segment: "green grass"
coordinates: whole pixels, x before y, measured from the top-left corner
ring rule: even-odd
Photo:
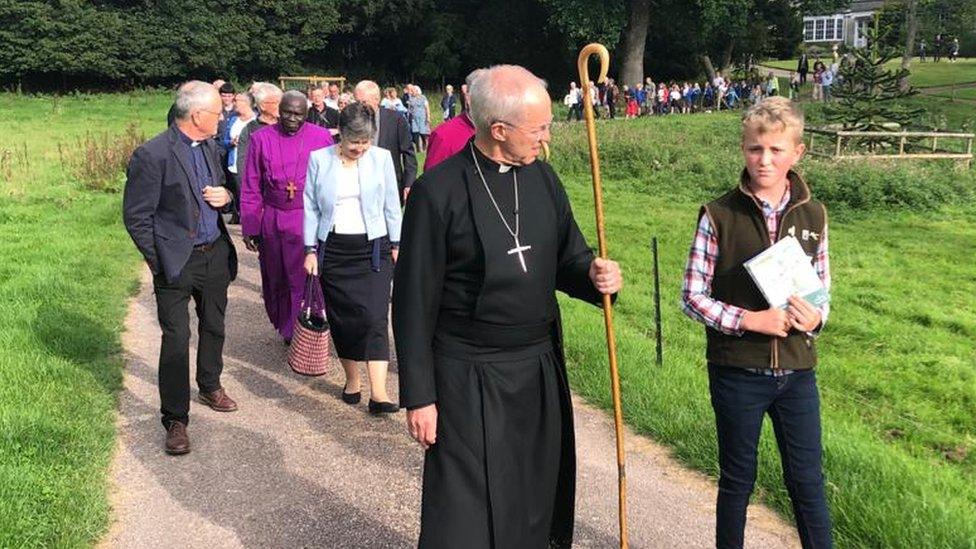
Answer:
[[[839,547],[976,547],[976,354],[971,343],[976,335],[972,242],[976,239],[976,210],[968,202],[976,185],[974,173],[942,164],[914,165],[885,164],[837,165],[806,159],[801,167],[816,194],[825,195],[831,218],[833,291],[832,314],[819,343],[828,493]],[[681,460],[710,474],[717,475],[713,418],[708,399],[702,328],[681,314],[678,306],[681,278],[699,203],[733,185],[741,165],[737,150],[735,113],[599,124],[610,254],[622,263],[627,281],[615,312],[626,422],[670,446]],[[610,404],[601,314],[584,303],[562,300],[572,387],[591,401],[607,408]],[[554,142],[555,164],[573,201],[577,219],[593,242],[592,200],[581,124],[571,132],[558,131]],[[765,426],[757,496],[787,516],[791,515],[770,425]],[[665,365],[655,366],[650,237],[659,238]],[[939,201],[913,205],[874,200],[876,182],[891,181],[894,188],[913,184],[959,192],[940,194]]]
[[[127,297],[137,288],[138,257],[121,223],[120,195],[87,192],[71,179],[59,158],[78,154],[76,141],[88,132],[120,132],[128,122],[137,122],[148,133],[163,129],[169,96],[83,96],[60,99],[20,97],[0,94],[0,149],[16,152],[9,156],[11,178],[7,181],[0,171],[0,311],[0,457],[0,547],[86,546],[99,539],[108,524],[107,471],[115,441],[115,409],[121,381],[120,339]]]
[[[820,342],[828,489],[840,547],[975,547],[976,534],[976,428],[976,354],[971,343],[976,335],[972,242],[976,239],[976,174],[948,164],[835,164],[805,159],[801,169],[830,209],[834,289],[833,313]],[[54,98],[0,95],[0,152],[10,149],[11,179],[0,168],[0,434],[0,546],[86,546],[98,541],[108,524],[107,471],[114,442],[114,411],[121,378],[120,334],[127,298],[136,288],[140,260],[121,224],[120,195],[82,190],[61,159],[76,156],[79,140],[89,132],[120,132],[133,121],[149,136],[162,129],[170,95],[146,94]],[[624,267],[628,285],[615,310],[626,418],[635,429],[671,446],[683,462],[715,475],[714,423],[707,396],[702,328],[681,315],[677,303],[681,275],[698,205],[732,185],[739,171],[736,112],[605,122],[599,124],[610,252]],[[566,300],[564,312],[573,387],[590,401],[609,407],[601,314],[591,307]],[[558,123],[554,131],[554,164],[563,178],[582,227],[594,244],[589,172],[583,125]],[[788,516],[789,509],[771,431],[765,430],[757,495]],[[654,366],[650,236],[660,238],[665,365]],[[973,109],[934,98],[919,98],[951,127],[973,123]]]
[[[969,87],[967,88],[962,88],[943,90],[934,93],[932,94],[941,97],[959,99],[964,99],[970,101],[976,101],[976,87]],[[969,108],[973,108],[971,104]]]
[[[901,101],[907,105],[924,109],[925,111],[913,124],[920,130],[936,129],[940,131],[960,131],[973,132],[976,128],[976,109],[973,104],[967,101],[952,101],[947,92],[941,92],[937,95],[919,94]],[[822,114],[823,102],[811,103],[812,84],[808,83],[801,87],[800,94],[802,106],[806,113],[808,124],[815,125],[825,123]],[[976,87],[956,90],[959,99],[970,97],[976,100]],[[781,90],[787,90],[786,86],[782,84],[781,78]]]
[[[976,82],[976,58],[960,58],[954,63],[949,63],[944,60],[938,63],[930,62],[921,63],[917,59],[913,60],[910,69],[911,73],[910,80],[913,86],[921,88],[939,86],[945,86],[959,83]],[[788,70],[795,70],[797,66],[797,59],[790,60],[772,60],[764,62],[763,65]],[[901,59],[891,60],[886,66],[894,69],[900,67]],[[828,55],[822,58],[826,64],[831,59]],[[813,63],[813,58],[811,58],[811,68]]]

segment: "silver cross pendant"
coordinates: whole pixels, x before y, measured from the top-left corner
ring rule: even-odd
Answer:
[[[523,252],[531,249],[531,246],[525,245],[520,245],[519,241],[517,237],[515,237],[515,247],[507,251],[508,255],[518,254],[518,258],[523,272],[527,273],[527,267],[525,261]]]

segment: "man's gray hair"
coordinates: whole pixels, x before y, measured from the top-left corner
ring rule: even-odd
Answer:
[[[175,102],[175,117],[179,120],[187,120],[193,112],[207,107],[212,100],[216,91],[212,84],[206,82],[195,80],[191,80],[181,85],[178,90]]]
[[[514,73],[525,77],[530,82],[534,81],[545,90],[547,86],[545,81],[539,78],[523,67],[516,65],[498,65],[472,73],[472,81],[469,87],[470,107],[470,114],[472,121],[479,132],[487,132],[492,124],[511,118],[513,113],[518,111],[520,106],[533,94],[533,85],[513,86],[497,77],[501,73]]]
[[[485,73],[488,69],[484,68],[480,68],[474,70],[468,74],[465,80],[465,84],[469,87],[469,91],[472,84],[475,79],[479,76]]]
[[[255,84],[253,94],[254,99],[256,106],[260,107],[260,104],[271,98],[277,97],[281,98],[283,94],[281,89],[277,85],[266,82],[260,82]]]
[[[282,103],[286,100],[293,99],[300,100],[307,103],[307,98],[305,94],[298,90],[287,90],[282,96]]]
[[[378,100],[382,98],[381,90],[378,84],[371,80],[362,80],[355,85],[354,92],[361,92],[368,97],[372,97]]]

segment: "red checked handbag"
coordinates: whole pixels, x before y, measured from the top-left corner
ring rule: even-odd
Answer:
[[[295,327],[288,355],[288,364],[295,373],[308,376],[320,376],[327,373],[332,359],[332,344],[320,282],[317,276],[309,275],[306,282],[301,308]]]

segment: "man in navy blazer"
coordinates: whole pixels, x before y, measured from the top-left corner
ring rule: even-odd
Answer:
[[[165,451],[173,456],[188,453],[190,448],[187,432],[190,394],[189,375],[189,299],[193,298],[199,320],[199,340],[196,375],[201,401],[215,410],[225,412],[237,410],[237,406],[220,385],[228,284],[237,276],[237,256],[219,211],[234,199],[223,186],[224,178],[216,143],[211,139],[216,133],[221,111],[221,102],[217,89],[205,82],[189,81],[179,88],[175,105],[176,120],[168,129],[136,149],[129,163],[123,201],[123,215],[126,228],[152,272],[162,339],[159,361],[159,386],[163,424],[167,431]]]
[[[417,161],[409,126],[404,118],[391,109],[380,108],[381,91],[378,85],[374,81],[364,80],[357,83],[354,89],[355,101],[369,106],[375,113],[376,131],[373,138],[373,144],[390,151],[393,158],[398,185],[401,205],[403,204],[416,177],[417,171]]]

